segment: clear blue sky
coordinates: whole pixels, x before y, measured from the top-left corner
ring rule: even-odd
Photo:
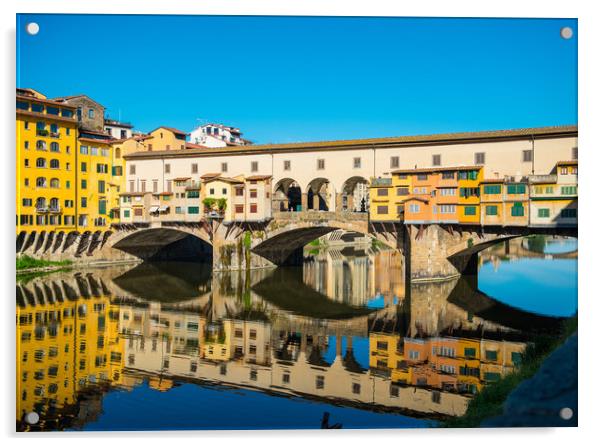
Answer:
[[[138,130],[148,131],[162,124],[189,131],[201,120],[239,126],[247,138],[257,143],[356,138],[570,124],[577,124],[577,21],[573,19],[466,19],[173,16],[27,15],[17,17],[17,86],[38,89],[49,97],[85,93],[106,106],[111,117],[133,122]],[[40,24],[40,32],[33,37],[25,33],[25,24],[32,20]],[[575,36],[568,41],[560,37],[561,27],[572,26]]]

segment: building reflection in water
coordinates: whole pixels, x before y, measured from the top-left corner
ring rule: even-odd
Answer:
[[[493,301],[457,281],[408,286],[404,285],[400,258],[392,250],[378,253],[369,250],[363,255],[344,255],[341,251],[321,253],[301,268],[254,271],[246,274],[178,274],[153,265],[153,300],[145,298],[149,284],[141,279],[150,266],[117,267],[83,273],[57,273],[17,285],[17,426],[19,430],[56,430],[81,427],[102,414],[102,395],[112,388],[131,389],[146,381],[156,391],[167,392],[179,381],[243,388],[324,401],[368,410],[387,411],[434,419],[464,414],[470,397],[488,383],[499,379],[519,364],[531,335],[521,327],[504,325],[505,319],[484,318]],[[34,427],[20,421],[31,410],[41,414],[41,421]],[[293,302],[300,295],[308,296],[311,306]],[[383,299],[380,307],[366,308],[376,298]],[[157,299],[158,287],[163,282],[164,299]],[[558,322],[540,318],[535,321],[542,325]],[[533,324],[527,314],[524,324]]]

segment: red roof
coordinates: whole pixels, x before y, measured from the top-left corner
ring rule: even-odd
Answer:
[[[151,133],[157,130],[161,129],[165,129],[172,132],[176,134],[184,135],[188,135],[188,133],[177,129],[175,128],[164,126],[160,126],[148,133]]]
[[[188,142],[187,142],[185,146],[186,149],[197,149],[208,148],[205,146],[201,145]]]

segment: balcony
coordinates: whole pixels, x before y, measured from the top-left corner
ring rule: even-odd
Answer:
[[[557,182],[557,175],[553,174],[549,174],[547,175],[531,175],[528,177],[529,183],[534,184],[555,183]]]
[[[36,207],[36,212],[41,213],[47,213],[49,212],[49,208],[47,206],[43,205],[39,205],[37,206]]]
[[[59,213],[62,211],[60,205],[52,205],[48,207],[48,212],[53,213]]]
[[[392,184],[392,179],[390,178],[373,178],[371,184],[371,186],[391,186]]]
[[[50,137],[55,138],[60,138],[60,133],[58,132],[51,132],[49,133]]]
[[[39,136],[48,136],[49,134],[48,130],[42,129],[37,129],[36,131],[36,135]]]

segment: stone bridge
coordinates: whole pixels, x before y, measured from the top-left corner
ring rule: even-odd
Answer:
[[[371,222],[367,213],[306,211],[302,212],[276,212],[269,222],[237,222],[226,224],[218,220],[191,222],[168,221],[148,223],[114,225],[111,231],[103,232],[30,234],[27,238],[17,242],[17,252],[52,260],[70,259],[85,263],[143,260],[201,259],[212,263],[214,271],[243,270],[286,265],[300,265],[303,260],[303,247],[316,238],[340,229],[370,236],[387,246],[402,252],[407,281],[445,279],[464,274],[477,274],[478,252],[503,241],[535,234],[577,236],[577,228],[508,227],[449,224],[409,225],[398,223]]]

